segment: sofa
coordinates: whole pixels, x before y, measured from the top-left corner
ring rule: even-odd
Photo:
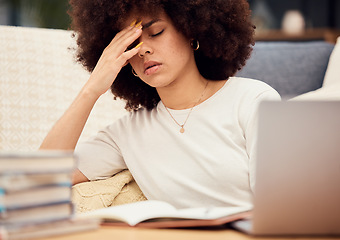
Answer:
[[[61,30],[4,26],[0,26],[0,143],[0,150],[13,150],[28,151],[37,149],[46,134],[55,122],[67,108],[89,76],[88,72],[76,62],[75,55],[76,44],[71,31]],[[336,70],[339,65],[339,46],[334,48],[334,44],[319,41],[315,42],[256,42],[252,56],[243,69],[235,75],[262,80],[277,90],[285,98],[294,98],[320,90],[326,87],[330,90],[337,90],[340,83],[340,72]],[[126,113],[123,100],[113,100],[113,97],[109,91],[100,98],[93,110],[81,138],[85,139],[94,134],[100,129]],[[330,54],[334,55],[332,60],[329,64]]]
[[[71,31],[62,30],[0,26],[0,151],[32,151],[37,150],[44,137],[52,126],[67,108],[90,75],[75,61],[75,53],[76,45]],[[247,64],[237,75],[261,80],[266,82],[273,87],[285,98],[292,100],[299,100],[322,99],[329,100],[340,99],[340,39],[335,45],[320,41],[314,42],[257,42],[252,55]],[[93,209],[131,201],[137,201],[145,199],[134,183],[132,177],[129,172],[124,171],[115,177],[117,181],[109,179],[105,182],[87,183],[78,185],[74,189],[78,202],[82,202],[82,206],[99,202]],[[99,99],[92,111],[81,138],[83,140],[96,133],[100,129],[126,114],[123,100],[113,100],[113,96],[108,92]],[[124,198],[120,198],[119,203],[114,202],[122,191],[126,193]],[[116,187],[116,191],[112,191],[112,186]],[[129,195],[129,188],[134,193]],[[91,209],[85,207],[84,212]]]

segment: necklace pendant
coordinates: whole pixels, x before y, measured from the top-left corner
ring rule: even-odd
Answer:
[[[180,133],[184,133],[185,132],[185,128],[184,130],[183,125],[180,130]]]

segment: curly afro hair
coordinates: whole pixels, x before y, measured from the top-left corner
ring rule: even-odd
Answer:
[[[250,56],[254,42],[254,27],[250,19],[250,12],[247,0],[187,0],[183,1],[177,0],[70,0],[71,9],[69,13],[72,19],[72,29],[76,32],[78,48],[77,59],[88,71],[92,72],[104,49],[121,29],[124,21],[134,14],[141,17],[146,16],[155,17],[163,11],[169,16],[176,29],[189,39],[199,40],[200,48],[195,53],[196,64],[202,76],[210,80],[218,80],[227,79],[243,67]],[[131,65],[126,65],[121,71],[111,87],[112,92],[115,96],[126,100],[126,110],[136,110],[142,107],[153,109],[160,100],[157,90],[141,81],[136,81],[136,77],[131,73]]]

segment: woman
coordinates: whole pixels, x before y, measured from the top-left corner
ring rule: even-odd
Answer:
[[[251,207],[254,182],[254,153],[256,134],[256,117],[257,107],[260,101],[280,98],[277,92],[263,82],[247,79],[232,77],[244,65],[252,50],[254,28],[250,21],[250,12],[247,0],[190,0],[186,1],[170,0],[71,0],[73,25],[78,35],[78,60],[91,72],[91,76],[70,107],[50,132],[42,144],[41,149],[75,149],[79,159],[79,165],[74,178],[74,183],[107,178],[124,169],[128,168],[139,186],[147,198],[167,201],[178,207],[215,206],[232,206]],[[98,98],[110,88],[115,96],[126,100],[126,107],[131,113],[99,132],[97,136],[87,142],[76,144],[91,110]]]

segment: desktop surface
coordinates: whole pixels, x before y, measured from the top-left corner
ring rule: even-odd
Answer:
[[[113,240],[111,239],[127,240],[179,240],[183,239],[188,240],[194,239],[195,240],[225,240],[229,239],[236,240],[241,240],[254,239],[259,240],[263,239],[268,240],[272,239],[279,240],[298,239],[302,240],[307,239],[311,239],[315,240],[322,239],[328,239],[324,237],[287,237],[267,237],[263,238],[257,237],[255,238],[237,231],[229,229],[215,229],[211,230],[199,229],[147,229],[127,227],[118,227],[102,226],[97,230],[66,235],[47,238],[44,238],[44,240],[95,240],[93,239],[102,240]],[[336,240],[340,240],[340,236],[337,238],[333,237],[329,239]]]

